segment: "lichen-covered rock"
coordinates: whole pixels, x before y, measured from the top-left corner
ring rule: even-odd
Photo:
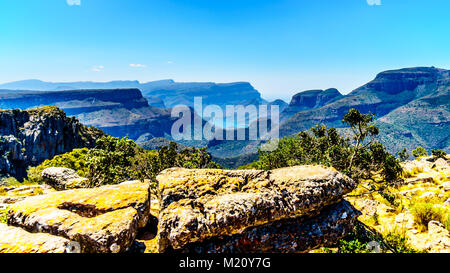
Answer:
[[[80,243],[83,252],[94,252],[98,253],[113,252],[122,252],[127,250],[133,241],[139,228],[146,225],[150,216],[150,201],[149,184],[135,181],[92,189],[77,189],[58,192],[40,196],[31,197],[21,202],[14,204],[9,207],[7,218],[8,224],[21,227],[31,232],[43,232],[64,237]]]
[[[184,247],[180,252],[195,253],[292,253],[306,252],[321,247],[330,247],[348,234],[353,231],[359,213],[346,200],[326,208],[316,217],[308,219],[301,217],[293,219],[282,220],[256,227],[249,228],[239,234],[228,236],[221,236],[201,242],[189,244]]]
[[[43,233],[30,233],[20,228],[8,226],[4,224],[0,223],[0,253],[79,253],[81,250],[79,243],[68,240],[64,238]]]
[[[430,221],[428,224],[428,239],[427,248],[430,253],[449,253],[450,249],[450,233],[440,222],[434,221]]]
[[[44,181],[48,184],[59,190],[72,189],[80,188],[84,188],[88,186],[89,180],[86,178],[80,176],[73,170],[69,168],[59,167],[49,167],[42,171],[41,175]]]
[[[22,201],[31,196],[41,195],[50,193],[55,191],[53,188],[47,185],[27,185],[23,186],[16,186],[0,187],[0,207],[3,205],[8,205],[16,203]]]
[[[180,249],[186,244],[205,240],[217,236],[238,234],[250,227],[263,225],[267,223],[285,219],[317,215],[322,208],[336,203],[342,200],[342,196],[354,188],[355,184],[352,180],[333,169],[319,166],[299,166],[270,171],[246,170],[231,171],[227,170],[193,170],[174,168],[164,171],[157,177],[160,187],[160,209],[158,233],[158,243],[159,251],[164,251],[169,247]]]

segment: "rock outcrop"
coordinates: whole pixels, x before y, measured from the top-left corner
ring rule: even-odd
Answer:
[[[41,175],[44,181],[49,185],[59,190],[73,189],[80,188],[84,188],[88,186],[89,179],[80,176],[73,170],[69,168],[59,167],[50,167],[43,170]]]
[[[134,241],[138,229],[146,226],[150,216],[150,202],[149,183],[135,182],[131,181],[116,185],[90,189],[81,189],[69,190],[31,197],[10,206],[7,215],[8,225],[20,227],[30,232],[48,233],[56,236],[60,236],[80,244],[82,252],[97,253],[114,253],[126,251]]]
[[[68,240],[64,238],[43,233],[30,233],[20,228],[8,226],[4,224],[0,223],[0,253],[80,253],[81,249],[79,243]]]
[[[16,177],[20,180],[26,176],[26,171],[29,166],[35,166],[43,162],[44,160],[52,158],[56,155],[69,152],[76,148],[91,147],[95,146],[96,140],[100,137],[104,136],[104,133],[96,128],[83,126],[77,119],[68,117],[64,112],[56,107],[48,106],[27,110],[0,110],[0,175],[8,175]]]
[[[275,225],[290,228],[318,215],[327,207],[341,202],[343,195],[349,192],[355,187],[355,183],[349,178],[332,169],[318,166],[299,166],[269,171],[247,170],[239,171],[217,170],[191,170],[175,168],[164,171],[156,178],[160,184],[160,210],[158,230],[158,243],[159,251],[163,252],[171,248],[180,250],[189,244],[202,242],[222,236],[236,236],[228,243],[234,246],[245,238],[258,234],[262,237],[264,228],[271,229],[267,238],[280,239],[261,247],[255,246],[255,251],[274,251],[288,233],[276,230]],[[340,207],[331,208],[330,214],[341,215],[341,219],[346,219],[345,224],[337,223],[337,217],[331,217],[327,220],[316,219],[319,226],[343,225],[347,228],[338,228],[333,235],[325,234],[314,242],[310,242],[311,247],[320,245],[320,241],[327,241],[327,237],[339,237],[340,232],[351,226],[355,213],[342,203]],[[296,240],[301,241],[308,236],[300,235],[315,224],[305,222],[305,230],[298,230],[289,234]],[[286,252],[306,251],[310,247],[297,246],[293,245],[285,248]],[[214,250],[222,247],[214,246]]]
[[[336,89],[332,88],[325,90],[312,90],[301,92],[293,96],[291,101],[288,107],[283,111],[281,115],[283,120],[284,120],[299,112],[318,108],[322,107],[339,99],[344,96]]]
[[[358,213],[347,201],[342,201],[337,204],[333,205],[322,210],[319,215],[308,219],[303,217],[278,221],[261,226],[248,228],[244,232],[230,236],[221,236],[198,243],[187,244],[181,251],[188,253],[258,253],[262,252],[271,253],[293,253],[306,252],[324,246],[332,246],[342,238],[353,231]]]

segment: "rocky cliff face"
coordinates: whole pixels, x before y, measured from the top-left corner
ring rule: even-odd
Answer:
[[[142,87],[144,96],[157,97],[162,99],[167,107],[172,107],[181,104],[193,107],[194,101],[194,97],[202,97],[204,105],[216,104],[222,107],[226,105],[244,105],[247,101],[255,100],[259,103],[263,102],[261,95],[258,91],[254,89],[252,85],[246,82],[228,83],[224,84],[210,83],[179,83],[173,82],[167,85],[148,88]]]
[[[63,111],[55,107],[44,107],[27,110],[0,110],[0,175],[10,175],[22,180],[26,175],[26,169],[30,166],[34,166],[43,162],[44,160],[52,158],[56,155],[72,151],[75,148],[90,147],[94,146],[97,138],[103,136],[103,132],[95,128],[84,126],[74,118],[67,117]]]
[[[109,89],[107,90],[76,90],[53,92],[45,92],[17,93],[12,91],[7,94],[0,95],[0,108],[8,109],[26,109],[34,107],[49,105],[57,106],[64,110],[69,115],[76,115],[82,113],[92,112],[104,109],[122,108],[129,109],[145,107],[149,106],[147,100],[143,98],[139,89]]]
[[[110,90],[82,90],[60,91],[45,92],[15,91],[0,92],[0,108],[23,109],[45,105],[51,105],[56,106],[65,111],[68,116],[74,116],[83,124],[89,126],[94,126],[103,130],[107,133],[116,137],[122,137],[127,136],[132,139],[136,140],[143,135],[150,137],[161,137],[170,134],[172,124],[177,119],[172,119],[170,113],[170,109],[163,109],[150,106],[146,98],[143,97],[140,89],[112,89]],[[152,104],[156,104],[164,107],[163,101],[159,98],[152,99]]]
[[[302,111],[319,108],[339,99],[343,97],[337,89],[331,88],[333,89],[321,90],[312,90],[301,92],[293,96],[293,97],[288,107],[283,111],[282,115],[282,119],[286,119],[295,114]]]
[[[381,72],[374,80],[350,93],[342,98],[323,107],[297,113],[283,123],[280,128],[280,134],[284,137],[310,128],[316,124],[325,124],[338,128],[343,127],[341,120],[346,111],[353,107],[364,113],[373,113],[380,119],[377,125],[381,128],[380,141],[386,145],[390,152],[396,153],[404,147],[411,149],[420,145],[430,149],[448,149],[449,145],[448,134],[448,128],[450,113],[448,105],[450,105],[449,86],[450,72],[446,70],[429,67],[420,67]]]

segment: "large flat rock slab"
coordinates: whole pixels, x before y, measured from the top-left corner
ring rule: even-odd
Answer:
[[[81,250],[79,243],[68,240],[64,238],[43,233],[30,233],[20,228],[8,226],[4,224],[0,223],[0,253],[79,253]]]
[[[353,231],[357,220],[357,216],[361,214],[346,201],[342,201],[337,204],[327,207],[316,217],[305,219],[302,217],[291,219],[281,220],[261,226],[249,228],[241,233],[230,236],[220,236],[200,242],[187,245],[180,251],[184,253],[221,253],[232,254],[241,253],[245,254],[250,253],[300,253],[305,252],[322,247],[330,247]]]
[[[354,189],[355,185],[354,181],[332,168],[317,166],[299,166],[270,171],[248,170],[215,170],[211,169],[193,170],[174,168],[164,171],[158,176],[160,195],[160,210],[158,232],[158,243],[159,251],[163,253],[167,248],[180,249],[188,243],[203,241],[216,236],[239,234],[249,227],[259,226],[279,220],[317,215],[322,208],[340,202],[344,194]]]
[[[126,251],[130,246],[139,228],[146,225],[150,216],[150,203],[149,184],[136,181],[91,189],[80,189],[57,192],[40,196],[31,197],[10,206],[7,217],[8,224],[21,227],[31,232],[42,232],[60,236],[80,243],[83,252],[93,252],[97,253],[120,252]]]

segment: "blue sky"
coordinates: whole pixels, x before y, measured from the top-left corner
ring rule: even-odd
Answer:
[[[90,80],[94,81],[129,80],[149,81],[169,78],[179,81],[212,81],[216,82],[249,81],[268,99],[281,98],[288,100],[295,93],[306,89],[335,87],[345,94],[372,79],[383,70],[415,66],[434,66],[450,69],[450,1],[446,0],[269,0],[0,0],[0,83],[26,79],[39,79],[47,81],[67,81]]]

